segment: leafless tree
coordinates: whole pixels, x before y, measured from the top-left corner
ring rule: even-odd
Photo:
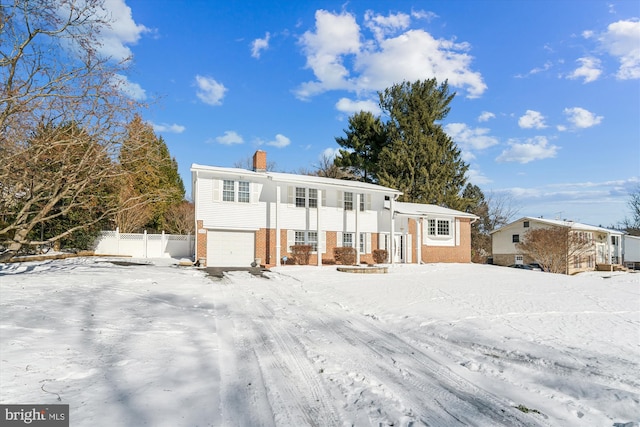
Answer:
[[[581,259],[591,254],[595,254],[594,247],[594,241],[585,233],[573,230],[568,226],[555,226],[546,228],[532,229],[524,234],[522,242],[516,244],[516,246],[522,253],[527,255],[540,264],[544,270],[554,273],[559,273],[568,274],[569,270],[569,263],[576,259]]]
[[[98,35],[110,24],[101,0],[14,0],[10,3],[3,1],[0,10],[0,219],[0,241],[5,250],[0,256],[0,260],[12,258],[23,245],[43,243],[29,238],[29,234],[37,225],[78,210],[85,210],[91,213],[84,222],[49,238],[48,242],[56,241],[80,228],[95,224],[114,214],[118,208],[112,192],[106,190],[121,172],[115,161],[123,137],[124,125],[138,105],[123,93],[121,76],[128,61],[115,61],[100,55]]]
[[[173,205],[165,214],[166,231],[173,234],[195,234],[195,219],[194,204],[184,200],[181,204]]]

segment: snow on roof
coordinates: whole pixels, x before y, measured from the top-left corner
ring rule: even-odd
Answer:
[[[429,204],[410,203],[402,202],[394,202],[394,208],[395,212],[402,215],[417,216],[437,216],[441,215],[446,216],[451,216],[474,219],[478,218],[476,215],[435,205]]]
[[[352,189],[391,193],[398,195],[403,193],[395,189],[375,184],[367,183],[359,181],[346,180],[306,175],[266,171],[257,172],[245,169],[237,168],[218,167],[201,165],[193,163],[191,167],[191,171],[197,171],[214,172],[228,174],[239,174],[249,176],[260,177],[270,179],[274,181],[281,182],[299,183],[330,186],[335,187],[346,187]]]
[[[597,231],[606,233],[621,234],[625,234],[623,231],[610,229],[605,228],[572,221],[568,220],[556,220],[543,218],[531,217],[523,217],[495,230],[491,231],[491,233],[494,233],[510,226],[516,223],[524,221],[529,221],[541,223],[556,226],[568,227],[574,230]]]

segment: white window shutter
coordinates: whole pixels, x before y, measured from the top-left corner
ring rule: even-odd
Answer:
[[[295,245],[295,230],[287,230],[287,246],[285,250],[286,252],[290,253],[291,251],[291,246]]]
[[[221,181],[216,179],[215,179],[213,180],[212,181],[212,189],[213,189],[212,193],[212,197],[214,202],[218,202],[221,200],[220,193],[220,187]]]
[[[337,232],[336,237],[336,246],[338,247],[342,247],[343,245],[343,233],[341,232]]]
[[[318,233],[318,252],[319,254],[327,252],[326,251],[326,231],[322,231]]]
[[[371,233],[366,233],[365,236],[365,253],[370,253],[372,252],[371,247]]]
[[[337,204],[339,208],[344,209],[344,192],[340,191],[338,191],[338,202]]]
[[[295,187],[291,186],[288,186],[288,199],[287,203],[290,204],[294,204],[294,195]]]
[[[321,206],[326,207],[327,203],[327,190],[322,190]]]
[[[260,184],[251,182],[249,185],[250,185],[251,196],[250,202],[256,205],[259,201],[260,193],[260,189],[261,185]]]
[[[382,233],[378,233],[378,249],[385,249],[384,244],[384,234]]]
[[[371,210],[371,194],[367,194],[365,195],[366,199],[365,208],[367,211]]]
[[[412,236],[411,234],[407,234],[407,238],[406,249],[405,247],[406,253],[407,263],[411,263],[412,261],[413,246],[412,243]]]

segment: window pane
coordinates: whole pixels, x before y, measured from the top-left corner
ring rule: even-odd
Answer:
[[[250,199],[249,182],[240,181],[238,184],[238,202],[247,203],[249,203]]]
[[[306,197],[306,188],[296,187],[296,199],[295,204],[296,202],[296,207],[305,207],[306,205],[305,201]]]
[[[305,235],[304,231],[295,231],[295,245],[304,245],[305,243]]]
[[[359,207],[360,211],[365,211],[365,194],[360,194],[360,200]]]
[[[450,234],[449,229],[449,221],[447,220],[438,220],[437,223],[437,231],[438,235],[444,236],[448,236]]]
[[[309,196],[308,202],[308,206],[311,208],[315,208],[318,206],[317,201],[318,198],[317,189],[309,189],[308,192],[309,193],[308,198]]]
[[[223,201],[228,201],[233,202],[234,200],[234,181],[230,180],[224,180],[223,183]]]
[[[512,234],[512,242],[514,243],[518,243],[519,241],[519,236],[518,234],[514,234],[513,236]]]
[[[364,253],[366,252],[365,245],[365,241],[366,241],[365,237],[366,237],[365,233],[360,233],[359,246],[359,251],[360,253]]]
[[[345,247],[353,247],[353,233],[343,233],[343,239],[342,246]]]
[[[434,236],[436,233],[436,220],[432,219],[429,219],[428,222],[428,235]]]
[[[307,244],[311,245],[312,247],[312,251],[316,252],[318,250],[317,245],[317,232],[313,231],[309,231],[308,234],[308,240]]]
[[[345,192],[344,195],[344,209],[347,210],[353,210],[353,193],[349,192]]]

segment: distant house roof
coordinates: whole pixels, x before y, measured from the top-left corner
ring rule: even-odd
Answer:
[[[410,216],[452,216],[460,218],[465,218],[476,219],[479,217],[473,214],[460,211],[439,206],[430,204],[409,203],[403,202],[394,202],[394,211],[399,214]]]
[[[567,227],[574,230],[595,231],[616,234],[626,234],[622,231],[604,228],[598,226],[594,226],[577,222],[564,220],[555,220],[543,218],[529,217],[523,217],[495,230],[491,231],[492,234],[519,222],[526,221],[530,221],[555,226]]]
[[[398,196],[403,192],[391,188],[369,183],[359,181],[345,180],[315,176],[265,171],[255,171],[239,168],[231,168],[208,166],[196,164],[192,164],[191,171],[198,171],[219,173],[223,174],[251,176],[258,178],[266,178],[274,181],[304,184],[308,184],[336,187],[342,187],[354,191],[363,190],[388,193]]]

